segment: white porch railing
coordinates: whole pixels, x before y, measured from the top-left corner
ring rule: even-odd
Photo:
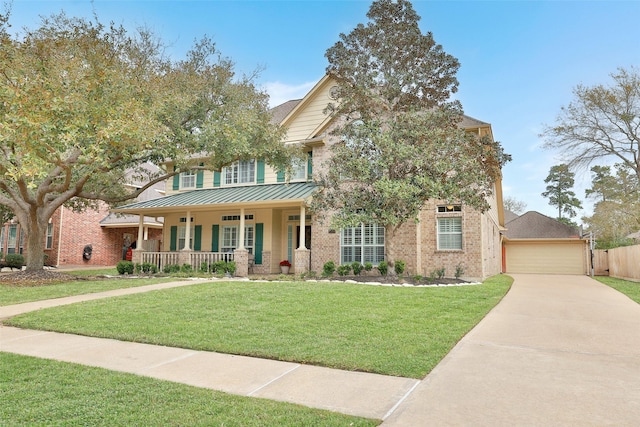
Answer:
[[[149,263],[156,266],[159,271],[163,271],[166,265],[182,265],[185,254],[178,252],[142,252],[142,263]],[[227,262],[234,261],[234,253],[204,252],[191,252],[189,255],[189,263],[193,270],[199,270],[203,263],[210,263],[218,261],[223,261]]]
[[[162,272],[165,266],[170,265],[179,265],[179,252],[142,252],[142,263],[148,263],[154,265],[158,268],[158,271]]]
[[[211,263],[220,261],[229,262],[234,261],[234,254],[229,252],[228,253],[212,252],[192,252],[190,255],[190,264],[194,270],[199,271],[203,263],[211,264]]]

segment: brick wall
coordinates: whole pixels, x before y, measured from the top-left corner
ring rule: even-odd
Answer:
[[[66,208],[58,210],[52,217],[53,226],[53,247],[44,253],[48,255],[47,264],[63,266],[67,265],[112,266],[118,263],[122,258],[124,237],[125,233],[133,235],[135,240],[138,234],[138,227],[114,228],[101,227],[99,222],[109,213],[105,207],[97,211],[91,210],[81,213],[76,213]],[[148,240],[162,240],[162,229],[148,229]],[[92,255],[90,260],[84,260],[82,256],[84,247],[92,244]],[[62,220],[62,232],[60,230]]]

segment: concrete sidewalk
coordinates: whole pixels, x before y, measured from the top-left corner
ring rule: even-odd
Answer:
[[[515,275],[514,285],[503,301],[468,334],[423,381],[418,380],[336,370],[292,363],[46,332],[0,327],[0,351],[4,351],[95,366],[189,384],[247,396],[262,397],[371,418],[384,420],[383,426],[540,426],[637,425],[640,418],[640,306],[612,289],[584,276]],[[74,302],[74,298],[98,298],[97,294],[32,303],[42,307]],[[38,308],[24,305],[0,308],[0,318]],[[193,281],[118,290],[129,293],[189,284]]]
[[[547,426],[636,426],[640,424],[640,306],[622,294],[585,276],[513,275],[515,282],[503,301],[470,332],[420,384],[416,389],[383,424],[383,426]]]

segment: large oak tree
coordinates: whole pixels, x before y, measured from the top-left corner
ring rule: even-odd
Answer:
[[[376,223],[385,227],[385,259],[392,265],[395,260],[393,239],[398,227],[409,220],[417,220],[420,211],[430,199],[441,199],[451,203],[464,203],[483,211],[489,208],[488,202],[495,180],[500,176],[503,163],[509,159],[498,143],[465,131],[460,126],[463,116],[461,104],[451,98],[459,86],[456,76],[459,65],[458,60],[444,51],[429,31],[424,35],[418,25],[420,19],[408,0],[378,0],[373,2],[367,15],[369,22],[359,25],[348,34],[340,34],[340,40],[325,53],[329,63],[327,73],[339,84],[335,93],[339,101],[328,106],[337,124],[332,133],[343,142],[332,145],[332,157],[323,173],[317,179],[321,189],[314,198],[313,207],[316,213],[331,212],[332,225],[338,228],[355,226],[361,223]]]
[[[180,172],[197,168],[219,169],[235,160],[256,157],[282,168],[289,163],[289,155],[281,143],[282,131],[270,123],[266,94],[255,89],[251,77],[235,76],[232,62],[219,54],[211,40],[203,37],[181,61],[164,57],[162,41],[146,30],[131,33],[118,26],[101,24],[96,20],[75,19],[62,14],[43,19],[39,27],[14,36],[9,33],[9,14],[0,15],[0,186],[0,204],[10,209],[27,234],[27,270],[41,269],[43,265],[43,244],[47,223],[54,211],[65,204],[79,210],[94,207],[101,201],[116,204],[135,197],[148,187]],[[135,191],[125,186],[127,175],[149,184]],[[148,163],[174,165],[169,169],[154,173],[144,165]]]
[[[543,135],[546,139],[545,148],[560,150],[570,168],[587,167],[591,165],[611,164],[611,160],[626,165],[640,180],[640,74],[637,68],[625,69],[621,68],[611,75],[612,81],[607,85],[597,85],[590,87],[579,85],[574,89],[574,100],[561,109],[554,125],[545,127]]]

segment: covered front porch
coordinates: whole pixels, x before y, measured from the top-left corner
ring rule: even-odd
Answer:
[[[197,190],[175,194],[161,198],[120,207],[112,211],[120,213],[137,214],[141,219],[147,216],[164,218],[163,238],[159,243],[160,251],[149,251],[144,248],[154,247],[145,242],[143,224],[139,223],[137,244],[131,260],[135,263],[146,263],[154,265],[161,271],[168,265],[190,265],[192,269],[197,270],[219,261],[235,263],[235,276],[246,277],[250,274],[274,274],[280,272],[280,262],[287,259],[292,265],[290,272],[300,274],[310,270],[310,239],[311,217],[307,212],[308,199],[315,188],[312,183],[301,183],[265,185]]]

